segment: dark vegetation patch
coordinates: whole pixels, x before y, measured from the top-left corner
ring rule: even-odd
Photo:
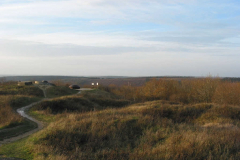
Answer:
[[[63,96],[68,95],[75,94],[79,92],[80,91],[78,91],[71,89],[67,86],[53,86],[55,87],[51,87],[46,90],[47,97],[51,98]]]
[[[10,103],[9,101],[11,107],[14,109],[20,108],[27,105],[40,100],[41,99],[40,97],[28,96],[17,96],[19,95],[11,97]]]
[[[130,101],[126,100],[121,100],[123,99],[119,100],[107,98],[89,98],[89,100],[103,107],[121,107],[126,106],[130,104]]]
[[[120,98],[104,91],[98,90],[94,90],[96,91],[83,91],[83,93],[79,95],[66,96],[64,97],[59,98],[55,98],[51,100],[47,100],[40,103],[35,106],[30,110],[33,111],[43,111],[48,114],[57,114],[65,112],[84,112],[96,110],[100,110],[104,109],[109,108],[123,107],[130,104],[129,100],[118,99]]]
[[[83,91],[81,92],[81,96],[88,98],[99,98],[99,99],[103,98],[112,99],[121,99],[121,96],[119,96],[115,94],[102,90],[96,89],[88,91]]]
[[[68,97],[60,98],[56,98],[51,100],[47,100],[40,103],[35,106],[34,106],[32,110],[45,110],[46,112],[47,113],[52,114],[56,114],[66,112],[84,112],[93,110],[96,105],[87,99],[82,97],[74,96],[66,96]]]
[[[3,129],[5,130],[0,130],[0,141],[4,139],[9,138],[16,136],[20,135],[18,134],[22,134],[24,133],[32,130],[36,128],[37,128],[37,124],[34,122],[30,121],[26,119],[25,120],[20,123],[21,124],[17,123],[17,124],[12,123],[8,126]],[[17,126],[19,127],[16,127]]]
[[[131,101],[123,99],[122,98],[122,97],[115,95],[105,91],[99,90],[93,90],[91,91],[83,92],[81,95],[86,98],[102,107],[123,107],[128,105],[132,102]]]
[[[34,86],[19,86],[16,84],[11,84],[9,85],[0,85],[0,95],[24,95],[31,96],[42,97],[44,96],[42,90]]]
[[[211,104],[207,104],[189,105],[175,105],[165,104],[161,104],[159,105],[147,108],[143,110],[142,109],[142,114],[146,115],[150,115],[154,117],[154,119],[162,118],[162,117],[166,118],[171,119],[176,123],[191,122],[197,118],[203,113],[205,112],[213,106]]]

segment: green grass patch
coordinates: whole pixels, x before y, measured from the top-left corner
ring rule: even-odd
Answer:
[[[42,97],[44,96],[42,90],[37,87],[33,85],[29,86],[18,86],[17,84],[13,84],[11,85],[0,85],[0,95],[26,95],[33,96]]]
[[[45,112],[36,110],[37,109],[31,108],[28,112],[27,110],[27,114],[31,116],[40,121],[49,123],[54,121],[56,118],[56,116],[52,114],[46,114]]]
[[[62,86],[53,86],[55,87],[51,87],[46,90],[46,94],[48,98],[54,98],[63,96],[75,94],[79,92],[79,91],[68,88],[70,87]]]
[[[28,138],[26,138],[19,140],[19,141],[8,144],[6,144],[0,147],[0,155],[2,155],[2,157],[7,157],[11,158],[9,157],[20,158],[26,160],[32,160],[34,156],[32,155],[34,155],[31,150],[29,146],[28,145]]]

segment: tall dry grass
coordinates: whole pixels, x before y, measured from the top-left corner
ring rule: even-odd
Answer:
[[[178,93],[176,95],[176,99],[172,98],[172,100],[181,102],[186,103],[208,103],[212,102],[212,99],[215,93],[217,86],[221,85],[220,80],[221,79],[217,78],[208,77],[206,78],[197,79],[185,80],[181,81],[180,85],[178,89]]]
[[[148,159],[153,160],[165,159],[170,160],[203,159],[215,160],[224,159],[236,160],[240,159],[240,122],[239,89],[240,83],[234,82],[223,82],[218,78],[209,77],[205,78],[179,81],[153,79],[141,87],[124,86],[120,88],[115,86],[99,88],[106,90],[107,92],[97,90],[83,93],[82,95],[74,96],[68,96],[41,103],[35,109],[43,111],[42,114],[58,114],[58,118],[43,130],[31,137],[27,142],[25,147],[31,152],[35,159],[59,159],[63,160],[86,159],[111,159],[121,160],[129,159],[133,160],[137,159],[142,160]],[[140,102],[127,107],[129,101],[136,102]]]
[[[213,102],[221,104],[225,104],[240,105],[240,83],[238,82],[233,83],[229,82],[222,82],[220,86],[219,84],[215,91],[215,93],[213,97]]]
[[[239,107],[226,106],[209,104],[201,103],[203,104],[190,105],[172,104],[166,101],[153,101],[142,103],[119,109],[110,109],[92,112],[74,114],[63,113],[57,121],[52,123],[45,129],[39,133],[29,142],[32,152],[35,153],[35,159],[54,159],[58,158],[63,159],[116,159],[121,160],[126,159],[139,160],[151,159],[155,160],[162,159],[174,160],[197,159],[239,159],[240,139]],[[209,113],[215,118],[209,120]]]
[[[153,79],[148,82],[143,86],[139,87],[127,86],[119,87],[115,86],[101,87],[99,88],[101,89],[114,94],[122,97],[122,98],[130,100],[136,102],[142,102],[154,100],[168,100],[172,101],[186,104],[203,103],[212,103],[225,104],[240,105],[240,82],[231,82],[221,81],[221,79],[216,77],[205,77],[207,78],[185,79],[187,80],[177,81],[175,80]]]
[[[19,115],[15,112],[13,110],[10,106],[10,104],[12,97],[10,96],[0,96],[0,128],[2,128],[6,126],[15,125],[13,124],[21,123],[23,119],[22,119],[20,115]]]
[[[12,110],[12,108],[8,105],[1,105],[0,110],[0,128],[2,128],[8,126],[8,127],[13,126],[19,124],[23,122],[23,118],[18,114]]]

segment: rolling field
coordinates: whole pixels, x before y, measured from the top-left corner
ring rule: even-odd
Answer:
[[[116,87],[118,86],[101,87],[98,89],[90,91],[85,91],[80,94],[57,97],[40,103],[33,107],[29,112],[32,115],[48,124],[46,128],[34,134],[27,138],[12,144],[3,145],[0,149],[0,154],[26,159],[36,159],[45,160],[58,159],[63,160],[84,159],[110,159],[123,160],[128,159],[133,160],[137,159],[142,160],[148,159],[153,160],[157,160],[161,159],[166,160],[207,159],[215,160],[224,159],[236,160],[240,159],[240,100],[239,83],[227,82],[222,81],[218,78],[206,77],[208,78],[184,80],[180,83],[176,80],[151,79],[141,87],[128,86]]]
[[[203,103],[187,105],[160,100],[134,104],[128,106],[124,105],[120,108],[113,105],[109,105],[109,97],[113,101],[117,101],[122,100],[113,95],[100,91],[93,91],[81,95],[58,98],[45,102],[34,107],[30,112],[34,112],[38,116],[43,115],[42,120],[49,123],[46,128],[28,138],[12,144],[5,145],[0,148],[0,154],[27,159],[39,159],[43,160],[58,159],[64,160],[75,159],[115,159],[119,160],[128,159],[138,159],[142,160],[147,159],[164,159],[171,160],[200,159],[239,159],[240,123],[239,117],[240,107],[228,105],[220,105]],[[86,97],[90,97],[97,99],[102,103],[93,103]],[[109,95],[103,99],[102,94]],[[62,104],[61,101],[65,101],[68,105]],[[50,121],[46,118],[52,117]],[[56,111],[56,107],[60,109]]]

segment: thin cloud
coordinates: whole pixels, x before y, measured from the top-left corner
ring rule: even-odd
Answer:
[[[42,68],[38,66],[45,60],[44,65],[49,66],[47,63],[55,59],[60,60],[55,65],[63,70],[66,68],[74,70],[74,67],[88,68],[92,74],[97,73],[90,65],[96,66],[101,66],[105,74],[110,74],[117,70],[120,74],[131,75],[130,72],[138,73],[140,75],[174,74],[179,75],[194,75],[194,71],[198,70],[201,75],[211,72],[225,75],[229,75],[223,68],[231,69],[231,65],[230,61],[235,61],[231,64],[236,68],[240,67],[236,60],[239,55],[240,15],[240,5],[238,1],[232,0],[215,0],[211,1],[205,0],[125,0],[121,1],[105,0],[17,0],[4,0],[0,2],[0,57],[1,62],[0,66],[8,70],[15,71],[5,62],[9,59],[14,60],[14,67],[21,67],[27,72],[31,73],[30,66],[37,64],[39,75]],[[29,64],[19,57],[24,57],[29,60],[40,61],[37,63],[33,63]],[[79,60],[83,59],[86,61],[79,66],[78,61],[74,63],[75,59]],[[60,57],[69,58],[69,61],[63,61]],[[231,75],[238,73],[232,70]],[[51,73],[57,70],[52,69]],[[200,64],[210,63],[205,65]]]
[[[32,43],[20,41],[2,40],[0,40],[1,51],[0,56],[19,57],[66,57],[70,56],[99,55],[113,55],[125,53],[138,52],[153,52],[158,50],[156,48],[144,47],[117,47],[119,46],[113,47],[100,47],[86,46],[67,44],[54,45],[38,43]]]

